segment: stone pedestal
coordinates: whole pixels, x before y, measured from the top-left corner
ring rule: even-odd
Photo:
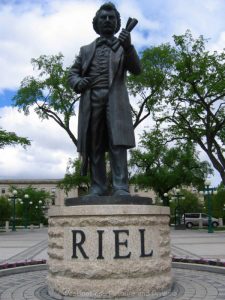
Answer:
[[[49,294],[57,299],[93,298],[142,297],[148,296],[150,300],[156,298],[170,291],[172,279],[171,274],[170,242],[169,235],[169,208],[165,207],[148,205],[80,205],[82,206],[52,207],[49,212],[49,246],[48,250],[49,258],[49,271],[48,278]]]

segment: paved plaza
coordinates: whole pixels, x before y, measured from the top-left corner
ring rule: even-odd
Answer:
[[[178,266],[173,266],[174,285],[170,294],[165,296],[159,295],[159,299],[180,299],[184,300],[191,299],[225,299],[225,269],[222,275],[215,272],[198,271],[189,269],[182,269]],[[17,262],[27,260],[34,260],[47,259],[47,228],[42,229],[26,230],[18,230],[15,232],[0,232],[0,264],[6,263]],[[208,235],[207,231],[191,230],[179,231],[171,230],[171,241],[172,255],[179,257],[194,258],[217,259],[225,261],[225,232],[216,232]],[[32,272],[25,272],[18,274],[10,274],[0,277],[0,300],[17,300],[30,299],[54,300],[47,293],[46,279],[47,273],[47,266],[42,266],[41,269],[32,268]],[[148,297],[139,299],[148,299]]]
[[[213,233],[208,233],[206,229],[204,230],[171,230],[171,243],[172,255],[179,257],[196,258],[215,259],[219,259],[225,262],[225,232],[216,231]]]
[[[36,260],[47,259],[47,251],[48,243],[47,228],[41,228],[43,229],[23,230],[18,230],[15,232],[0,232],[0,264],[7,263],[18,262],[26,260]]]

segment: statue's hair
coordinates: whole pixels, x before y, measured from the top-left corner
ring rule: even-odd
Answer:
[[[97,23],[99,15],[102,9],[103,10],[109,11],[113,10],[115,12],[117,20],[117,26],[115,30],[115,32],[116,34],[119,30],[121,26],[121,21],[120,14],[113,3],[109,2],[107,2],[102,5],[96,13],[95,17],[93,19],[93,27],[96,33],[99,34],[98,24]]]

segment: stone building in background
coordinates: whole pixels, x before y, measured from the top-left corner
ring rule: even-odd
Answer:
[[[72,190],[67,194],[57,186],[60,180],[61,179],[12,179],[9,179],[5,180],[0,180],[0,196],[2,196],[10,194],[9,190],[12,187],[23,189],[24,189],[30,186],[38,190],[43,190],[50,193],[51,197],[49,203],[55,205],[63,205],[64,203],[64,199],[68,197],[77,197],[77,189]]]
[[[78,191],[76,188],[69,191],[67,195],[63,190],[58,187],[58,183],[59,183],[61,179],[8,179],[4,180],[0,180],[0,196],[9,195],[10,193],[9,191],[12,186],[16,188],[19,188],[24,189],[30,186],[39,190],[43,190],[50,193],[51,195],[51,199],[50,203],[54,205],[64,205],[64,199],[67,198],[71,198],[78,197]],[[144,190],[138,189],[134,186],[130,185],[130,191],[131,195],[138,195],[144,197],[149,197],[153,199],[153,204],[155,201],[155,197],[156,197],[155,193],[151,190]]]

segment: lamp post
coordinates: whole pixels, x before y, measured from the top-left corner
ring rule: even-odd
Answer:
[[[9,198],[13,200],[13,220],[12,227],[12,231],[16,231],[15,217],[16,211],[16,204],[17,194],[17,190],[13,190],[12,192],[13,196]]]
[[[16,231],[16,201],[18,200],[19,203],[23,205],[24,203],[24,201],[21,199],[17,197],[18,192],[16,191],[18,190],[13,190],[12,193],[13,195],[8,199],[13,200],[13,216],[12,231]],[[27,201],[29,197],[29,195],[25,194],[24,196],[25,204],[26,205],[27,205]],[[27,216],[26,214],[25,223],[25,228],[27,228]],[[26,213],[26,210],[25,211]]]
[[[172,198],[173,199],[176,201],[175,212],[175,229],[185,229],[185,221],[183,225],[181,223],[181,213],[180,204],[180,200],[184,200],[186,198],[180,193],[180,189],[175,189],[175,192]]]
[[[38,203],[39,204],[34,207],[37,209],[38,216],[39,226],[40,228],[41,219],[41,215],[40,215],[42,207],[43,202],[41,201],[43,200],[39,200]]]
[[[211,182],[209,180],[205,180],[204,185],[205,183],[204,189],[205,190],[201,191],[201,194],[207,197],[208,215],[208,233],[212,233],[214,232],[212,224],[212,203],[211,198],[212,194],[216,194],[217,192],[215,188],[210,187]]]
[[[164,199],[162,200],[165,200],[164,203],[165,206],[169,206],[169,202],[170,202],[168,193],[164,193],[163,195]]]
[[[28,203],[29,195],[27,194],[24,195],[25,205],[25,223],[24,226],[26,230],[28,226]],[[30,201],[31,203],[32,205],[32,201]]]
[[[31,201],[29,201],[29,205],[27,211],[27,216],[29,212],[29,207],[34,203]]]

